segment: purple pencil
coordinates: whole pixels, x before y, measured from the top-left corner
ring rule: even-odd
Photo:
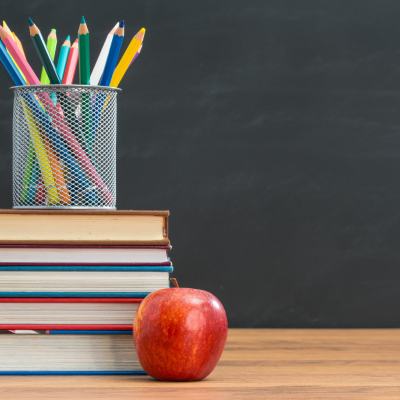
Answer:
[[[143,46],[143,43],[139,48],[137,52],[131,62],[129,66],[133,65],[132,64],[138,56],[141,51],[141,50]]]

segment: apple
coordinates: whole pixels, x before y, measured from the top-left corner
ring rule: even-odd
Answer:
[[[213,371],[219,360],[226,344],[228,329],[227,319],[225,311],[219,300],[209,292],[177,286],[176,280],[172,279],[177,287],[159,290],[150,294],[143,300],[138,309],[133,324],[133,338],[138,358],[145,372],[156,379],[163,381],[191,381],[204,379]]]

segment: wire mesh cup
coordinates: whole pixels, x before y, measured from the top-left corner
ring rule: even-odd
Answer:
[[[13,208],[99,208],[115,209],[116,199],[116,166],[117,94],[120,89],[106,87],[73,85],[47,85],[43,86],[25,86],[13,87],[14,95],[13,122]]]

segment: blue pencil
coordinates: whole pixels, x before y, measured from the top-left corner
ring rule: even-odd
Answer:
[[[122,20],[119,25],[114,34],[109,52],[101,80],[99,84],[101,86],[109,86],[111,82],[112,76],[114,72],[117,62],[124,36],[124,20]]]
[[[63,78],[66,66],[69,53],[71,45],[70,42],[70,37],[69,35],[63,44],[60,50],[60,52],[57,65],[57,72],[62,82]]]
[[[4,67],[14,84],[14,85],[19,86],[24,85],[26,84],[21,74],[12,60],[5,47],[1,41],[0,44],[0,59],[1,63]]]

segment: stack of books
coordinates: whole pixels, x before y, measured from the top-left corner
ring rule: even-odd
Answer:
[[[168,237],[168,211],[90,211],[0,210],[0,374],[138,374],[143,373],[135,352],[132,336],[132,324],[138,307],[145,296],[154,291],[169,287],[169,274],[173,270],[168,255],[170,244]]]

